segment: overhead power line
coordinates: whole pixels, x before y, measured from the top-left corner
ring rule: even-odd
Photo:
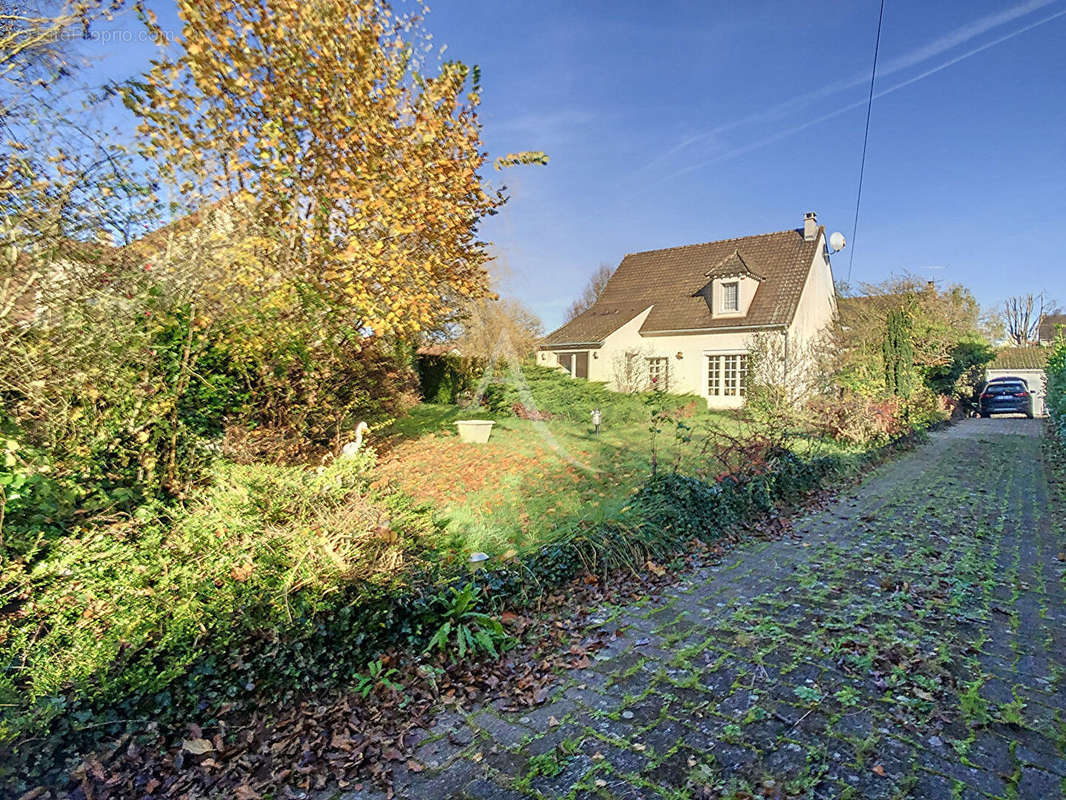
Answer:
[[[864,171],[867,152],[872,107],[877,68],[879,48],[883,19],[885,0],[881,0],[873,58],[865,127],[856,201],[847,280],[850,284],[855,252],[857,231],[860,211]]]

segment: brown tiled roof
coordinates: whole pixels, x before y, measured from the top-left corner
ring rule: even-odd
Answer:
[[[1057,330],[1058,326],[1066,326],[1066,314],[1053,314],[1044,316],[1040,322],[1038,330],[1038,338],[1042,341],[1053,341],[1056,337]]]
[[[764,277],[753,271],[740,253],[738,248],[716,266],[704,274],[704,277],[712,279],[739,276],[748,276],[761,281]]]
[[[1050,348],[1034,346],[1036,347],[1012,347],[1001,349],[997,354],[994,360],[987,367],[991,369],[1042,369],[1046,368]]]
[[[598,345],[605,338],[645,310],[648,305],[640,306],[625,303],[615,304],[604,302],[601,297],[594,305],[541,340],[542,347],[580,344],[584,345],[593,344]]]
[[[638,253],[627,255],[609,280],[594,306],[547,337],[542,344],[599,342],[648,307],[652,308],[640,331],[644,333],[730,328],[786,326],[791,323],[817,249],[821,246],[824,228],[820,228],[815,241],[806,241],[800,229]],[[713,318],[704,297],[699,293],[723,268],[735,275],[740,268],[762,279],[745,317]]]

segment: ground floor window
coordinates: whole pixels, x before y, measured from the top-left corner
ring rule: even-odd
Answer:
[[[668,358],[662,357],[652,357],[647,359],[648,375],[648,385],[650,389],[657,391],[669,391],[669,383]]]
[[[748,358],[746,354],[729,354],[727,355],[708,355],[707,368],[708,396],[744,396],[747,374]]]

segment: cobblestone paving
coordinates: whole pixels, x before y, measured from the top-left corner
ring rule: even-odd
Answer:
[[[828,508],[795,521],[802,538],[741,546],[720,564],[689,575],[668,593],[640,607],[603,608],[596,623],[623,634],[585,671],[566,674],[549,702],[525,714],[505,714],[488,707],[443,715],[418,748],[415,763],[395,776],[398,796],[421,798],[889,798],[1062,798],[1066,777],[1066,622],[1063,528],[1050,508],[1040,446],[1040,420],[970,420],[934,435],[927,445],[879,469]]]

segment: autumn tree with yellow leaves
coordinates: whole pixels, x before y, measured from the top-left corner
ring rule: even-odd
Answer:
[[[249,373],[251,429],[279,431],[337,449],[358,415],[400,411],[414,374],[396,354],[470,304],[489,295],[485,246],[477,237],[477,224],[504,203],[502,192],[486,188],[477,111],[481,91],[479,70],[457,62],[438,63],[417,15],[399,16],[385,0],[240,0],[222,5],[179,0],[180,37],[170,38],[146,15],[163,53],[146,76],[123,87],[125,103],[140,116],[145,155],[156,161],[178,202],[220,210],[227,226],[224,245],[196,266],[179,257],[166,268],[204,285],[197,323],[224,331],[226,352]],[[497,158],[496,167],[547,162],[543,153],[525,152]]]
[[[425,67],[432,54],[417,17],[400,17],[383,0],[240,0],[222,5],[178,0],[183,27],[176,52],[168,51],[143,81],[129,88],[127,100],[142,116],[148,154],[164,157],[169,177],[189,190],[202,186],[215,198],[234,198],[256,228],[258,269],[280,276],[307,301],[325,305],[350,328],[381,336],[410,338],[454,310],[455,305],[486,294],[485,249],[476,232],[477,223],[502,205],[503,195],[486,189],[479,171],[485,164],[477,112],[481,92],[478,70],[453,61]],[[540,154],[520,154],[502,163],[535,162]]]
[[[224,4],[179,0],[180,36],[165,35],[147,15],[145,21],[159,38],[160,55],[146,75],[113,88],[137,115],[139,159],[132,158],[115,137],[93,131],[59,105],[76,69],[70,43],[118,6],[106,0],[56,0],[53,16],[24,14],[0,1],[0,82],[7,90],[0,112],[0,427],[9,423],[77,486],[133,487],[130,502],[160,489],[179,496],[219,451],[235,457],[303,460],[340,447],[358,421],[392,417],[417,397],[405,354],[419,334],[489,296],[477,224],[505,200],[483,182],[477,69],[435,61],[417,17],[398,17],[384,0],[241,0]],[[498,159],[497,167],[545,161],[540,153],[517,153]],[[161,228],[155,223],[164,207],[174,220]]]

